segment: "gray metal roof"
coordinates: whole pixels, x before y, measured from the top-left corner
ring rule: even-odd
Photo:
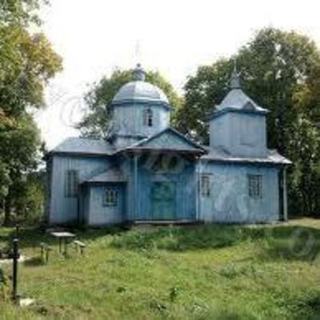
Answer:
[[[188,152],[203,153],[207,151],[200,145],[185,136],[176,130],[170,127],[169,127],[147,138],[141,140],[123,149],[118,151],[137,150],[162,150],[169,151],[171,150],[177,152]]]
[[[243,92],[241,88],[234,88],[229,92],[220,104],[216,107],[218,112],[219,111],[227,108],[239,110],[242,110],[262,112],[267,112],[268,110],[263,108],[258,105],[249,97]]]
[[[113,99],[111,103],[117,103],[129,101],[161,103],[169,105],[168,99],[164,93],[161,89],[147,82],[142,81],[133,81],[126,84],[120,88],[120,89]]]
[[[282,156],[275,150],[267,150],[267,154],[266,157],[253,157],[239,156],[233,155],[227,152],[220,148],[207,147],[208,154],[203,155],[200,159],[204,160],[222,162],[254,163],[271,164],[276,164],[287,165],[291,164],[291,161]]]
[[[109,182],[113,183],[120,182],[125,182],[128,180],[127,179],[123,173],[119,168],[113,167],[108,170],[91,178],[84,182],[93,183],[105,183]]]
[[[115,150],[113,146],[105,140],[101,139],[93,139],[83,138],[71,137],[66,139],[60,144],[52,150],[51,149],[50,153],[65,153],[86,154],[107,155],[111,155]]]

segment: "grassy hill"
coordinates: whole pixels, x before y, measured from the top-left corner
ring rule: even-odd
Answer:
[[[22,253],[31,259],[20,265],[20,277],[19,290],[22,294],[36,299],[37,303],[30,308],[20,309],[7,302],[0,302],[0,319],[177,319],[320,319],[320,221],[303,219],[294,221],[286,225],[256,227],[211,225],[176,227],[136,227],[128,231],[116,229],[77,232],[78,238],[88,245],[85,256],[81,257],[70,247],[68,258],[59,256],[57,245],[53,239],[38,230],[24,229],[21,234]],[[43,265],[39,260],[39,244],[43,240],[53,246],[54,250],[47,265]],[[12,234],[11,229],[0,229],[0,247],[7,244]],[[8,266],[4,266],[5,272],[9,272]]]

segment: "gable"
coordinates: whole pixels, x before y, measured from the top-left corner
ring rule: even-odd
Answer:
[[[134,148],[143,149],[158,149],[183,151],[200,152],[206,151],[199,145],[188,139],[178,132],[171,128],[165,130],[139,143],[134,146]]]

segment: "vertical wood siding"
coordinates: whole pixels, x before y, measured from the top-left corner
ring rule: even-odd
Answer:
[[[153,220],[152,203],[152,196],[151,194],[153,182],[170,181],[176,183],[176,220],[195,220],[196,216],[196,182],[194,178],[195,168],[195,164],[186,162],[181,171],[174,173],[157,173],[147,168],[139,161],[138,168],[137,195],[138,196],[134,197],[135,192],[134,173],[134,164],[132,159],[130,168],[131,170],[131,178],[128,182],[128,217],[129,220]],[[136,207],[137,212],[134,211]]]
[[[111,224],[117,224],[123,222],[125,219],[125,187],[121,184],[103,184],[105,185],[94,186],[90,186],[90,195],[88,215],[88,224],[92,226],[101,226]],[[113,188],[118,191],[118,200],[116,206],[104,206],[104,200],[105,190],[107,187]]]
[[[57,156],[53,156],[51,189],[50,210],[50,223],[53,224],[72,223],[77,221],[80,210],[77,197],[71,198],[65,197],[65,191],[64,187],[65,181],[65,174],[67,170],[79,170],[79,178],[80,182],[90,178],[106,170],[110,166],[110,162],[107,158],[97,157],[79,157]]]
[[[210,142],[211,146],[224,148],[232,154],[236,155],[258,157],[265,157],[267,152],[266,133],[266,123],[264,115],[236,113],[231,112],[223,115],[217,118],[213,118],[210,123]]]
[[[279,221],[279,192],[278,175],[279,169],[274,167],[260,167],[252,165],[228,164],[219,164],[207,162],[201,165],[201,174],[209,174],[211,182],[211,193],[209,197],[202,196],[200,189],[200,219],[209,222],[225,222],[229,223],[233,222],[246,223]],[[262,175],[262,199],[256,199],[249,197],[247,174],[258,175]]]

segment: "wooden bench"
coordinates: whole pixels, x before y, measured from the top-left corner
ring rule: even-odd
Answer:
[[[80,248],[80,252],[82,256],[84,254],[84,250],[86,246],[84,243],[78,240],[74,240],[74,242],[73,242],[75,245],[77,251],[77,253]]]
[[[41,253],[41,258],[43,262],[48,263],[49,259],[49,252],[52,251],[52,248],[47,244],[43,242],[40,243]]]

